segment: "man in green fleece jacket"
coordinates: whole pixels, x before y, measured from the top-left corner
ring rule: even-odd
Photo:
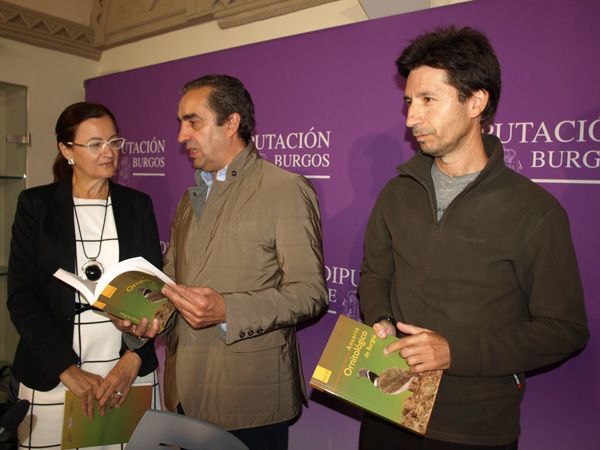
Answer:
[[[578,268],[566,212],[548,192],[504,165],[502,144],[496,137],[480,133],[491,122],[498,104],[501,87],[500,68],[495,54],[485,35],[473,29],[449,27],[419,36],[404,51],[396,63],[401,76],[405,78],[406,123],[420,147],[420,152],[398,168],[399,175],[387,183],[375,203],[367,228],[359,294],[365,322],[370,323],[381,338],[399,331],[401,339],[387,348],[387,353],[400,352],[415,373],[443,368],[444,373],[426,436],[420,437],[368,414],[362,421],[360,450],[388,448],[415,449],[518,449],[520,404],[525,390],[524,372],[558,362],[584,346],[589,335]]]

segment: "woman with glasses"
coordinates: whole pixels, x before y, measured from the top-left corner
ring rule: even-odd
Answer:
[[[160,268],[162,263],[158,233],[151,200],[147,195],[115,183],[109,179],[115,175],[120,150],[126,141],[119,136],[114,114],[104,106],[96,103],[82,102],[67,107],[58,118],[55,130],[59,152],[53,168],[55,179],[53,184],[24,190],[20,195],[13,227],[8,275],[8,308],[20,337],[12,372],[19,383],[19,397],[31,401],[29,414],[19,427],[20,448],[61,448],[65,391],[69,390],[79,397],[85,415],[92,417],[96,399],[101,414],[122,404],[133,384],[149,384],[154,386],[152,408],[159,408],[156,371],[157,362],[152,341],[132,351],[127,347],[120,332],[106,316],[85,307],[85,299],[70,287],[52,275],[60,267],[95,282],[109,266],[129,257],[142,256]],[[118,445],[106,448],[122,448]]]

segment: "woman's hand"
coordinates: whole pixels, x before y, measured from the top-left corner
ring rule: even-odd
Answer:
[[[94,414],[94,405],[97,390],[103,381],[101,376],[87,372],[81,369],[77,365],[72,365],[60,374],[59,377],[62,383],[72,392],[80,398],[83,412],[88,417],[93,418]]]
[[[159,321],[155,317],[151,322],[146,318],[142,319],[139,325],[135,325],[130,320],[122,319],[112,315],[109,316],[115,327],[121,331],[140,338],[146,338],[151,339],[155,338],[159,330]]]
[[[140,357],[134,352],[127,350],[108,374],[96,391],[96,398],[99,402],[99,410],[101,415],[105,414],[107,408],[119,407],[125,401],[131,386],[138,374],[142,362]]]

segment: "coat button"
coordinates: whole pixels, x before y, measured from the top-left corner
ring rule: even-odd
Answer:
[[[246,335],[247,334],[243,331],[240,331],[239,336],[240,338],[244,338]]]
[[[254,332],[253,330],[249,330],[247,334],[249,335],[247,336],[251,336],[249,337],[253,336]]]
[[[235,177],[236,175],[237,177],[237,172],[236,170],[232,170],[231,175]]]
[[[258,328],[256,331],[257,334],[261,334],[263,333],[263,329],[262,328]]]

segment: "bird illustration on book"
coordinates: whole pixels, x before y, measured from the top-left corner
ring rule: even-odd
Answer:
[[[165,296],[161,293],[160,289],[159,291],[153,291],[150,289],[146,287],[140,287],[139,289],[138,287],[138,292],[142,293],[143,296],[152,303],[155,302],[159,301],[165,298]]]
[[[386,369],[379,375],[369,369],[361,368],[358,373],[358,377],[364,377],[369,380],[372,384],[383,392],[392,395],[400,394],[410,389],[411,382],[416,375],[409,370],[394,367]]]

